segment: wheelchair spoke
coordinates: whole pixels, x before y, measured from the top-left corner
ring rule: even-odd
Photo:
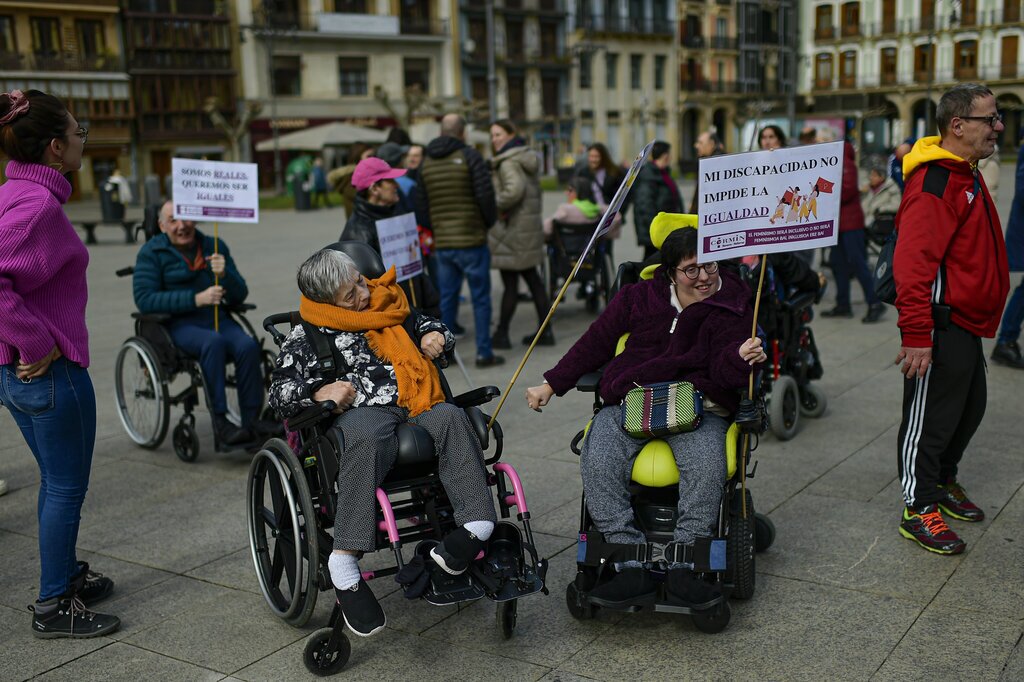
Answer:
[[[271,500],[275,516],[275,521],[274,528],[280,528],[285,523],[286,515],[289,511],[287,497],[283,489],[281,480],[275,475],[269,477]]]

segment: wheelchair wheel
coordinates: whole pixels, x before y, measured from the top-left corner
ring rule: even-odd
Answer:
[[[817,418],[823,415],[827,407],[827,396],[820,387],[813,383],[809,383],[800,390],[800,408],[801,414],[810,418]]]
[[[746,490],[747,518],[741,518],[742,511],[737,498],[734,498],[734,508],[730,510],[729,533],[727,539],[729,581],[733,584],[732,596],[741,599],[748,599],[753,596],[755,589],[756,568],[755,557],[756,518],[750,492]]]
[[[696,627],[703,632],[710,634],[714,634],[720,632],[725,629],[729,622],[731,617],[731,610],[728,603],[724,600],[709,610],[693,612],[692,619]]]
[[[319,552],[316,520],[305,472],[287,444],[283,440],[275,438],[267,441],[262,449],[254,456],[250,468],[247,486],[247,522],[251,553],[262,593],[274,614],[294,627],[301,627],[308,621],[314,609],[318,595]]]
[[[131,337],[120,347],[115,363],[115,392],[119,417],[125,430],[133,442],[146,449],[155,449],[163,442],[169,425],[170,405],[166,380],[158,360],[158,354],[150,342],[140,337]]]
[[[769,424],[772,431],[778,439],[784,441],[793,438],[798,431],[800,412],[800,399],[798,387],[794,378],[787,375],[781,375],[772,385],[769,401]]]
[[[589,620],[593,618],[598,607],[591,604],[584,598],[575,581],[568,584],[566,590],[566,603],[569,611],[572,617],[577,620]]]
[[[776,535],[776,530],[774,524],[767,515],[757,513],[754,515],[755,525],[755,551],[759,553],[766,551],[774,542]]]
[[[517,599],[498,603],[496,609],[496,623],[499,631],[503,639],[508,640],[513,636],[517,620]]]
[[[176,455],[183,461],[189,463],[193,462],[197,459],[200,449],[200,444],[198,436],[194,426],[194,417],[189,420],[183,420],[176,425],[172,433],[172,444]]]
[[[322,677],[334,675],[342,670],[349,660],[351,653],[351,645],[346,635],[340,631],[334,636],[334,641],[332,645],[333,628],[328,627],[319,629],[310,636],[304,650],[303,658],[306,669],[314,675]]]

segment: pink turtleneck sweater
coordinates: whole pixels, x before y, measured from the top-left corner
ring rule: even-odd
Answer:
[[[8,181],[0,187],[0,365],[18,362],[29,364],[40,360],[56,346],[64,356],[84,367],[89,365],[88,338],[85,317],[87,298],[86,270],[90,255],[62,209],[72,190],[71,185],[61,174],[48,166],[11,160],[5,170]]]

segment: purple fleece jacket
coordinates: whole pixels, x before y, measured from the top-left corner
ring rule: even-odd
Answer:
[[[599,392],[606,404],[618,404],[632,387],[668,381],[689,380],[710,399],[733,414],[739,406],[740,390],[746,388],[751,367],[739,355],[738,348],[750,335],[753,314],[750,289],[731,273],[720,270],[723,283],[719,291],[704,301],[692,304],[678,314],[670,300],[673,293],[660,266],[652,279],[625,286],[614,296],[606,309],[554,368],[543,375],[559,397],[573,388],[580,377],[605,365]],[[626,332],[631,332],[624,352],[614,357],[617,340]]]
[[[8,179],[0,188],[0,365],[16,362],[31,363],[39,360],[57,346],[65,357],[85,368],[89,365],[88,334],[85,318],[87,295],[86,268],[90,257],[87,250],[63,211],[62,206],[71,194],[71,185],[59,172],[45,165],[10,160],[4,171]]]

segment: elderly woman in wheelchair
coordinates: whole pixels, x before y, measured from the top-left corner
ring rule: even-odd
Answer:
[[[670,232],[661,245],[661,263],[648,280],[622,287],[605,310],[555,367],[544,374],[546,383],[527,389],[527,406],[538,411],[556,395],[563,395],[575,386],[587,391],[585,376],[603,367],[594,414],[580,452],[585,497],[578,560],[583,572],[587,551],[588,518],[597,532],[588,533],[592,551],[602,545],[608,552],[600,559],[601,573],[586,585],[571,584],[567,596],[574,615],[593,604],[614,609],[632,610],[657,602],[660,588],[651,568],[664,569],[665,602],[677,605],[676,612],[691,613],[711,608],[723,600],[719,583],[702,578],[699,570],[708,571],[709,539],[720,533],[719,512],[727,475],[726,438],[752,368],[766,359],[760,338],[749,338],[753,316],[748,286],[714,262],[697,265],[697,230],[686,227]],[[631,489],[631,472],[635,481],[634,460],[651,438],[636,438],[624,431],[620,403],[632,387],[679,380],[690,381],[703,396],[703,417],[696,429],[664,436],[678,468],[677,516],[668,543],[654,551],[636,521],[642,514],[632,508],[636,495]],[[671,519],[673,509],[664,507],[661,515]],[[576,593],[583,593],[584,601],[574,601]],[[621,339],[628,334],[623,351]]]
[[[411,309],[399,286],[393,269],[377,279],[367,281],[347,254],[328,248],[317,252],[299,267],[297,278],[301,294],[300,313],[303,323],[294,327],[282,345],[270,391],[270,404],[286,419],[327,400],[334,402],[334,426],[343,436],[344,452],[339,452],[338,499],[334,530],[334,550],[327,562],[345,623],[357,636],[372,636],[385,626],[385,614],[359,571],[358,556],[376,550],[377,504],[376,491],[398,458],[397,426],[408,421],[426,430],[434,441],[439,477],[452,504],[456,526],[428,555],[446,574],[461,575],[483,549],[495,526],[496,516],[488,485],[480,441],[465,411],[446,401],[438,372],[432,361],[454,347],[454,337],[444,325]],[[328,339],[331,351],[326,359],[317,355],[317,336]]]

